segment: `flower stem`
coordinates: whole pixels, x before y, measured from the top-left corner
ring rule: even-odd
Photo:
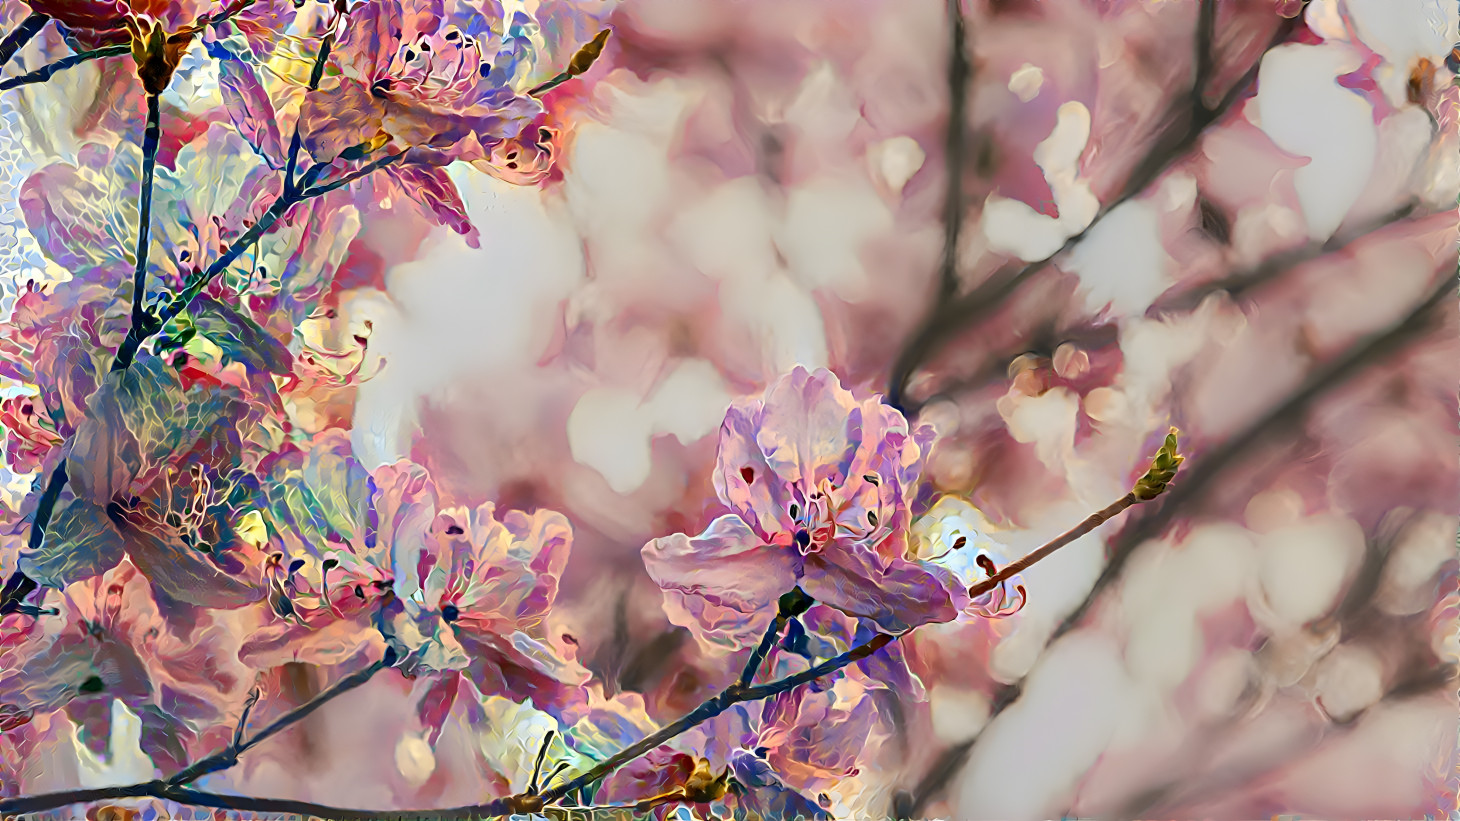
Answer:
[[[39,33],[50,19],[49,15],[38,12],[32,12],[0,41],[0,66],[7,64],[19,50]]]
[[[0,92],[26,85],[46,82],[57,72],[74,67],[88,61],[107,57],[127,55],[131,54],[131,46],[125,45],[108,46],[78,53],[61,59],[26,74],[0,80]]]
[[[143,160],[133,286],[131,324],[126,340],[151,334],[153,319],[146,310],[146,273],[151,240],[150,233],[151,210],[155,167],[160,141],[160,95],[148,94],[147,99],[147,116],[142,147]],[[138,345],[127,345],[125,339],[111,367],[112,371],[126,370],[133,361]]]
[[[28,541],[28,548],[34,552],[42,545],[49,522],[60,494],[68,480],[66,460],[62,459],[53,470],[38,502]],[[7,580],[0,595],[0,615],[19,611],[25,598],[39,586],[20,570],[15,570]]]
[[[294,193],[299,189],[295,177],[302,140],[301,130],[297,121],[290,144],[284,178],[285,193]],[[322,38],[320,48],[311,72],[307,93],[317,91],[334,42],[335,33],[331,31]]]
[[[1018,560],[1006,566],[987,579],[971,587],[968,592],[970,596],[975,598],[993,590],[1005,581],[1079,538],[1140,501],[1134,492],[1130,492],[1112,504],[1088,517],[1075,527]]]

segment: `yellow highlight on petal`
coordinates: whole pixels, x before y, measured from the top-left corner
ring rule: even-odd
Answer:
[[[251,510],[241,516],[234,529],[239,539],[256,548],[262,549],[269,541],[267,527],[260,512],[256,510]]]

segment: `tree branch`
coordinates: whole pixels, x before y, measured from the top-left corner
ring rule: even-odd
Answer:
[[[1140,501],[1133,491],[1105,508],[1089,516],[1078,525],[1045,545],[998,571],[985,580],[971,587],[968,592],[971,597],[976,598],[991,591],[1010,578],[1076,540]]]
[[[39,549],[43,543],[55,505],[68,479],[66,461],[63,457],[50,474],[38,503],[28,538],[28,548],[32,551]],[[21,611],[25,606],[23,600],[39,587],[36,582],[30,579],[17,568],[7,580],[0,597],[0,615]]]
[[[296,193],[299,187],[295,175],[302,139],[300,125],[296,122],[290,144],[284,178],[285,193],[290,194]],[[312,69],[306,94],[317,91],[334,42],[335,32],[331,31],[321,39],[321,45]]]
[[[763,685],[748,685],[787,622],[805,611],[815,602],[797,587],[780,598],[776,620],[756,648],[739,679],[717,695],[710,698],[684,716],[618,752],[572,779],[538,793],[535,775],[527,793],[472,806],[438,810],[372,811],[324,807],[306,802],[226,796],[184,789],[183,785],[208,774],[232,767],[242,753],[291,725],[345,691],[359,686],[380,670],[393,665],[394,654],[388,651],[384,659],[346,678],[243,743],[240,729],[230,747],[183,769],[169,780],[98,790],[80,790],[0,801],[0,814],[34,813],[69,805],[118,798],[153,797],[201,806],[259,812],[291,813],[342,819],[414,818],[442,820],[543,812],[548,806],[596,782],[622,766],[720,714],[736,704],[760,700],[784,693],[840,670],[870,656],[907,633],[880,634],[806,670]],[[1123,499],[1010,567],[1025,567],[1082,535],[1081,526],[1092,528],[1130,505]]]
[[[1277,279],[1287,272],[1306,263],[1343,250],[1379,231],[1414,217],[1419,218],[1425,216],[1418,202],[1411,200],[1390,212],[1350,230],[1333,236],[1323,243],[1311,242],[1295,249],[1275,254],[1249,269],[1234,271],[1219,279],[1194,285],[1162,297],[1151,307],[1156,313],[1194,310],[1208,295],[1224,290],[1236,298],[1241,298]]]
[[[108,46],[74,54],[56,61],[29,73],[6,79],[0,81],[0,92],[26,85],[48,81],[54,74],[92,60],[115,56],[129,55],[131,51],[130,45]]]
[[[8,63],[16,53],[40,32],[51,18],[46,14],[38,12],[32,12],[0,41],[0,68]]]
[[[405,150],[394,154],[388,155],[339,178],[307,189],[302,193],[301,198],[305,199],[320,196],[346,186],[376,171],[400,161],[405,155]]]
[[[127,336],[111,366],[112,371],[126,370],[132,362],[137,349],[137,344],[127,345],[126,341],[152,334],[154,319],[146,309],[146,276],[150,243],[150,225],[154,175],[160,139],[160,100],[158,95],[150,93],[147,97],[147,116],[142,147],[143,158],[133,288],[131,323]]]
[[[206,775],[228,769],[235,765],[243,753],[305,718],[333,699],[364,684],[380,671],[393,666],[396,659],[394,650],[387,648],[384,657],[363,669],[345,677],[304,704],[290,711],[244,742],[241,738],[247,718],[247,709],[241,721],[234,742],[227,748],[187,767],[169,778],[166,783],[172,786],[182,786]]]
[[[886,393],[887,402],[912,417],[922,405],[908,400],[907,388],[916,371],[939,350],[967,327],[989,315],[1014,292],[1085,238],[1108,214],[1143,191],[1190,150],[1208,126],[1224,115],[1255,79],[1261,60],[1260,56],[1237,84],[1227,92],[1216,106],[1191,110],[1191,94],[1183,95],[1167,118],[1171,125],[1156,140],[1153,150],[1131,173],[1124,187],[1109,202],[1104,203],[1090,224],[1082,231],[1068,238],[1060,248],[1046,258],[1014,268],[1005,268],[963,296],[940,301],[911,335],[895,359]],[[1279,24],[1268,50],[1283,42],[1296,25],[1295,19],[1288,19]],[[1209,84],[1210,76],[1197,76],[1192,88],[1204,88]]]
[[[951,25],[948,79],[950,102],[949,117],[945,132],[944,155],[945,179],[944,222],[944,243],[937,294],[937,304],[954,297],[958,289],[958,259],[963,213],[963,183],[967,97],[967,90],[971,77],[971,67],[967,51],[965,22],[961,0],[948,0],[947,7]]]
[[[1160,534],[1186,505],[1197,501],[1212,484],[1254,446],[1295,421],[1318,399],[1366,370],[1370,366],[1396,354],[1423,335],[1432,312],[1460,296],[1453,274],[1447,273],[1454,268],[1453,257],[1440,267],[1444,272],[1430,292],[1407,315],[1384,330],[1361,339],[1333,361],[1318,369],[1288,398],[1239,433],[1209,450],[1170,492],[1167,502],[1147,515],[1134,520],[1116,536],[1110,547],[1110,559],[1084,599],[1057,627],[1046,644],[1052,643],[1078,625],[1100,597],[1118,580],[1132,556],[1143,545]],[[908,798],[899,817],[918,817],[928,802],[940,793],[968,760],[983,731],[943,752]],[[1005,686],[995,693],[993,705],[985,729],[1022,694],[1023,680]]]

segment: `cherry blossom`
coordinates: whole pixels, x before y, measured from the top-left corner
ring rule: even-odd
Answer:
[[[649,542],[642,551],[647,570],[665,592],[665,608],[673,622],[689,628],[705,643],[733,649],[753,643],[775,614],[776,598],[799,584],[814,599],[851,615],[872,619],[881,629],[896,632],[924,623],[953,620],[962,605],[950,572],[908,560],[909,501],[933,434],[927,425],[910,432],[904,416],[873,398],[858,403],[828,370],[809,372],[799,366],[768,389],[763,400],[737,401],[726,413],[713,481],[718,497],[735,512],[717,518],[699,535],[676,534]]]
[[[367,0],[352,8],[334,57],[342,69],[339,79],[321,85],[321,93],[307,97],[300,118],[305,147],[319,162],[330,162],[352,150],[372,151],[384,145],[423,149],[418,156],[443,164],[455,159],[480,160],[489,158],[493,141],[517,137],[543,110],[539,102],[522,92],[529,47],[524,30],[531,20],[521,11],[505,22],[499,9],[481,16],[462,9],[457,20],[405,5],[399,0]],[[506,32],[488,28],[506,23]]]

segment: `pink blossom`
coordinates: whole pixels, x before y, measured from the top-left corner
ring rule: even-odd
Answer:
[[[306,98],[300,120],[306,148],[317,161],[330,162],[357,145],[375,148],[387,142],[396,147],[425,149],[417,155],[435,161],[488,159],[494,141],[516,137],[543,109],[536,100],[515,90],[518,70],[528,47],[524,28],[531,20],[518,12],[505,39],[482,27],[480,14],[460,25],[427,11],[406,10],[399,0],[367,0],[351,9],[346,31],[334,53],[343,75]]]
[[[674,623],[690,628],[703,643],[736,649],[754,643],[774,615],[776,598],[798,585],[813,598],[847,614],[873,620],[883,631],[898,632],[923,623],[951,621],[962,607],[956,583],[949,572],[907,560],[909,501],[933,433],[927,425],[910,432],[903,414],[873,398],[858,403],[830,371],[797,368],[770,388],[763,400],[740,401],[730,406],[722,426],[714,483],[719,498],[735,512],[717,518],[699,535],[676,534],[649,542],[642,551],[649,574],[666,593],[665,609]]]
[[[438,512],[419,548],[396,559],[403,571],[397,585],[402,607],[391,622],[397,637],[411,652],[403,667],[410,672],[454,677],[464,672],[482,694],[519,698],[530,695],[538,708],[557,714],[575,700],[573,690],[589,676],[547,632],[545,620],[557,595],[558,583],[571,549],[572,529],[563,514],[544,510],[533,512],[509,511],[499,519],[492,503],[471,510],[460,506]]]
[[[787,784],[799,790],[814,793],[832,787],[838,780],[857,775],[859,762],[869,747],[869,739],[878,720],[878,713],[868,690],[848,679],[834,687],[804,687],[791,690],[765,702],[762,711],[762,723],[755,746]]]
[[[225,621],[199,610],[186,625],[168,618],[159,607],[147,579],[128,559],[103,574],[68,586],[54,600],[61,612],[36,619],[24,642],[7,653],[0,679],[0,716],[9,716],[12,724],[28,715],[48,713],[64,707],[75,717],[106,722],[104,706],[117,698],[164,730],[163,737],[143,738],[144,750],[165,766],[181,766],[185,761],[173,760],[167,749],[167,736],[182,744],[184,757],[208,752],[219,739],[205,736],[210,733],[229,734],[246,687],[245,671],[231,657],[238,643]]]
[[[271,479],[267,492],[264,580],[269,588],[270,621],[246,640],[240,657],[258,668],[293,660],[335,663],[380,639],[375,631],[375,617],[392,592],[395,554],[413,551],[421,544],[435,508],[435,490],[424,470],[408,463],[384,466],[370,473],[354,458],[347,433],[333,428],[317,436],[306,450],[285,451],[260,470]]]

